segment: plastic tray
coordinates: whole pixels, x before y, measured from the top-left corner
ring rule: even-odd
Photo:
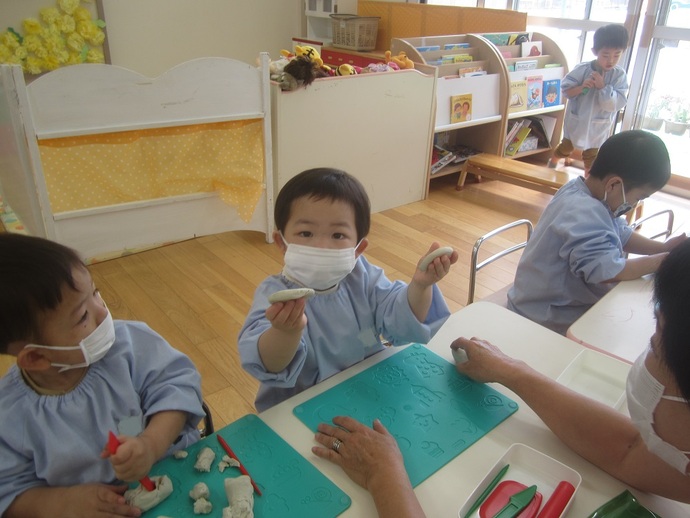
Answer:
[[[331,422],[336,415],[347,415],[369,424],[377,417],[398,441],[412,485],[416,486],[487,433],[517,410],[517,403],[485,384],[475,382],[456,371],[455,366],[420,344],[414,344],[294,408],[293,414],[314,432],[320,422]]]
[[[571,468],[552,458],[524,444],[517,443],[512,445],[487,474],[473,491],[460,509],[458,514],[459,518],[480,518],[479,510],[475,511],[470,517],[466,517],[467,512],[494,478],[505,465],[509,464],[508,470],[501,480],[514,480],[528,486],[536,484],[538,491],[543,495],[542,508],[550,498],[559,482],[564,481],[568,482],[574,486],[575,491],[560,516],[565,516],[569,508],[582,480],[580,474]]]
[[[624,362],[590,349],[585,349],[570,363],[557,379],[558,382],[577,392],[608,405],[618,410],[624,410],[626,403],[626,383],[627,375],[631,366]]]

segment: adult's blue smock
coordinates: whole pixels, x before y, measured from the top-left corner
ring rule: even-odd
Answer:
[[[360,255],[352,272],[334,289],[307,299],[305,311],[308,321],[293,359],[283,371],[276,373],[268,372],[261,361],[258,350],[258,339],[271,325],[265,315],[269,295],[280,290],[302,287],[280,275],[271,276],[257,288],[252,306],[239,336],[238,345],[243,368],[261,382],[255,403],[257,410],[262,411],[310,387],[383,349],[381,335],[395,345],[413,342],[426,343],[451,314],[440,291],[434,284],[432,304],[424,323],[420,323],[412,312],[407,299],[408,285],[401,281],[389,281],[381,268],[371,264]]]
[[[28,386],[16,364],[0,381],[0,516],[4,513],[17,495],[33,487],[52,486],[68,486],[89,483],[117,483],[110,460],[99,457],[111,430],[118,434],[120,422],[138,420],[143,423],[154,414],[162,411],[175,410],[187,413],[187,421],[179,440],[168,452],[186,447],[199,439],[197,425],[204,415],[201,405],[200,375],[189,358],[172,347],[144,323],[115,320],[116,340],[104,358],[91,365],[82,380],[74,389],[63,395],[40,395]]]
[[[603,73],[604,85],[602,89],[591,88],[587,93],[568,99],[564,121],[563,137],[570,140],[575,148],[583,150],[594,148],[599,148],[610,135],[617,112],[624,108],[627,102],[628,81],[624,69],[619,66],[615,67]],[[581,85],[595,70],[593,66],[593,61],[578,64],[562,81],[561,88],[563,92],[575,86]]]
[[[564,334],[570,325],[616,284],[607,281],[615,277],[625,267],[625,255],[623,249],[633,231],[622,217],[614,218],[610,208],[591,194],[581,176],[570,181],[557,192],[544,211],[529,241],[519,262],[514,283],[508,294],[508,308],[544,326]]]

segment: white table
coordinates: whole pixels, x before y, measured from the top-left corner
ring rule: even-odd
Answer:
[[[646,348],[655,329],[655,321],[653,307],[653,276],[649,275],[639,279],[621,282],[595,304],[567,330],[567,336],[583,345],[630,363],[634,361]]]
[[[579,472],[583,479],[567,516],[584,517],[628,487],[592,465],[564,446],[527,405],[513,393],[496,384],[495,388],[519,402],[520,407],[518,411],[414,489],[428,517],[439,518],[456,517],[461,506],[488,471],[513,443],[524,443],[556,459]],[[477,302],[452,315],[428,345],[434,352],[451,361],[450,343],[459,336],[486,338],[499,346],[508,354],[528,361],[534,368],[555,379],[583,349],[581,345],[542,327],[503,308],[487,302]],[[340,516],[364,518],[377,516],[370,494],[349,480],[340,468],[313,455],[310,448],[315,444],[312,433],[291,413],[294,407],[397,352],[401,348],[390,348],[260,414],[261,418],[292,446],[352,498],[352,506]],[[658,497],[634,492],[641,502],[666,518],[690,516],[690,507]]]

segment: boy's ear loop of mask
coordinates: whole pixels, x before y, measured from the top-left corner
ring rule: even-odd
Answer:
[[[49,346],[34,344],[29,344],[25,347],[62,351],[81,350],[84,357],[84,363],[73,364],[51,363],[52,367],[60,367],[59,373],[69,370],[88,366],[96,362],[104,357],[115,341],[115,332],[113,319],[109,311],[104,319],[93,332],[86,337],[76,346]]]
[[[634,208],[627,202],[626,197],[624,185],[621,181],[623,201],[616,209],[611,211],[615,218],[622,216]],[[603,200],[604,204],[608,207],[607,200],[607,192],[605,191]]]

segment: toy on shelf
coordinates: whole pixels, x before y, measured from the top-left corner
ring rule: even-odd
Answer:
[[[395,69],[394,65],[398,67],[398,69],[414,69],[415,67],[414,62],[408,57],[404,51],[400,51],[397,56],[393,56],[390,50],[385,52],[385,59],[389,66]]]

